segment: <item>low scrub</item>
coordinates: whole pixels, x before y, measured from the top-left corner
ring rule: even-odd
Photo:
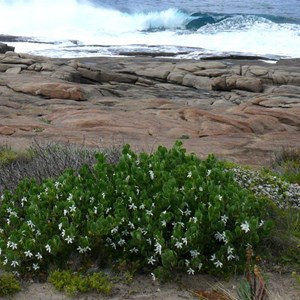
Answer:
[[[201,272],[223,275],[231,274],[238,269],[242,270],[246,262],[245,251],[250,245],[255,248],[270,231],[269,201],[239,186],[234,177],[234,172],[228,170],[223,162],[219,161],[211,155],[205,160],[201,160],[192,154],[187,155],[181,143],[177,142],[170,150],[160,146],[151,156],[145,153],[136,154],[126,145],[118,162],[114,164],[108,161],[103,153],[96,153],[96,161],[93,167],[85,165],[77,171],[70,169],[54,179],[47,179],[40,182],[27,179],[21,181],[14,191],[6,191],[1,195],[0,216],[0,259],[2,267],[17,274],[46,271],[55,266],[65,267],[74,255],[82,258],[93,257],[103,261],[117,263],[130,262],[156,276],[178,270],[183,270],[191,275]]]

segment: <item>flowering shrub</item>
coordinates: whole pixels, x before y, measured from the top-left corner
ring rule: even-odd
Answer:
[[[47,271],[50,264],[66,261],[75,253],[84,257],[99,251],[113,260],[138,262],[140,266],[152,271],[153,279],[161,267],[165,270],[183,269],[190,275],[203,271],[218,274],[227,274],[244,265],[245,250],[250,244],[253,248],[269,230],[270,224],[267,220],[267,203],[241,187],[236,183],[232,172],[225,170],[224,163],[216,160],[212,155],[205,160],[201,160],[194,155],[187,155],[179,141],[169,150],[161,146],[152,155],[142,153],[138,155],[131,151],[128,145],[124,147],[121,158],[117,164],[109,164],[102,153],[96,155],[97,161],[92,169],[86,166],[82,167],[77,175],[70,169],[55,180],[49,179],[40,184],[27,180],[22,181],[13,194],[7,191],[1,196],[0,209],[0,260],[3,267],[16,273]]]

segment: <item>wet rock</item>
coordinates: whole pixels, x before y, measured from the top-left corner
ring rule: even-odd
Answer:
[[[14,47],[10,46],[8,46],[8,45],[4,43],[0,43],[0,53],[5,53],[9,51],[14,51],[15,49]]]

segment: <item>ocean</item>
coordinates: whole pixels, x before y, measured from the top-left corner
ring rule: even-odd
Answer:
[[[18,52],[57,57],[112,56],[144,55],[161,56],[167,56],[177,58],[197,58],[215,56],[237,55],[260,56],[273,59],[300,57],[300,0],[266,0],[262,1],[254,0],[167,0],[163,1],[153,0],[81,0],[0,0],[0,41],[4,42],[15,47]]]

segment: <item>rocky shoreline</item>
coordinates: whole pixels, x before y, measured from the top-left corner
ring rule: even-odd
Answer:
[[[54,140],[75,143],[84,143],[89,146],[105,146],[129,143],[137,150],[149,151],[161,144],[171,146],[177,139],[183,139],[185,148],[203,157],[210,153],[240,163],[255,165],[267,165],[272,159],[275,153],[285,147],[300,147],[300,59],[281,60],[274,64],[267,63],[259,60],[239,59],[205,60],[174,60],[169,58],[147,57],[107,57],[68,59],[58,59],[20,54],[10,51],[0,55],[0,143],[9,145],[16,149],[23,149],[29,146],[35,138],[40,141]]]

